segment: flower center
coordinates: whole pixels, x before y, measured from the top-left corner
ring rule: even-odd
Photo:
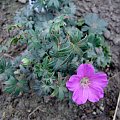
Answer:
[[[84,87],[89,85],[89,78],[85,77],[81,79],[80,84]]]

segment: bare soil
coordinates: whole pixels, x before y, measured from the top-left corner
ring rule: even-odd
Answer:
[[[65,100],[63,101],[59,101],[54,98],[44,97],[40,97],[33,94],[27,94],[16,98],[6,94],[0,93],[0,120],[54,120],[112,120],[115,110],[118,98],[118,95],[120,91],[120,73],[119,75],[120,69],[120,0],[75,0],[75,4],[77,5],[77,9],[76,16],[80,17],[90,12],[98,13],[101,17],[108,21],[109,25],[108,26],[108,31],[104,34],[106,38],[106,39],[111,47],[112,55],[112,61],[111,65],[109,69],[105,70],[109,77],[109,84],[107,88],[105,90],[105,97],[102,99],[97,103],[93,103],[87,102],[86,104],[78,106],[73,103],[69,102]],[[15,11],[20,9],[23,5],[22,5],[14,0],[0,0],[0,43],[6,41],[4,40],[9,40],[10,35],[8,34],[6,29],[8,24],[9,25],[13,23],[13,16],[15,15]],[[120,120],[120,112],[119,110],[117,116],[116,120]]]

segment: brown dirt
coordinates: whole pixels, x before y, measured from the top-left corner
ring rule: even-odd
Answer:
[[[120,69],[120,19],[120,0],[76,0],[77,10],[76,16],[80,17],[86,13],[93,12],[97,13],[103,18],[107,20],[109,24],[108,29],[109,30],[105,35],[105,36],[109,43],[111,47],[112,55],[112,63],[109,72],[106,71],[110,77],[110,81],[108,86],[105,91],[105,97],[97,103],[93,103],[87,102],[85,105],[77,106],[74,104],[65,100],[61,102],[55,99],[46,97],[42,98],[32,94],[21,96],[14,98],[9,95],[4,94],[0,95],[0,120],[54,120],[103,120],[112,120],[116,106],[118,96],[120,89],[120,74],[118,74],[118,73]],[[0,3],[0,39],[3,40],[8,40],[9,38],[9,33],[7,36],[6,32],[6,28],[7,24],[11,24],[13,20],[13,18],[15,11],[16,10],[21,7],[21,4],[17,3],[13,0],[13,2],[10,2],[10,0],[6,0],[6,2],[2,0]],[[115,120],[119,120],[119,117]]]

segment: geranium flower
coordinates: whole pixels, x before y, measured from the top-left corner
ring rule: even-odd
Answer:
[[[68,81],[67,80],[66,86],[69,90],[73,92],[73,96],[72,97],[73,101],[79,105],[82,104],[86,103],[87,99],[88,100],[92,102],[95,102],[100,101],[98,100],[104,97],[104,93],[103,88],[105,88],[108,83],[107,76],[106,74],[101,72],[95,73],[95,71],[94,67],[90,64],[82,64],[78,67],[77,71],[77,75],[72,75]]]

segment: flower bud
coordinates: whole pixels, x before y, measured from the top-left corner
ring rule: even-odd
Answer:
[[[22,64],[26,66],[30,64],[30,60],[27,58],[23,58],[22,60]]]

